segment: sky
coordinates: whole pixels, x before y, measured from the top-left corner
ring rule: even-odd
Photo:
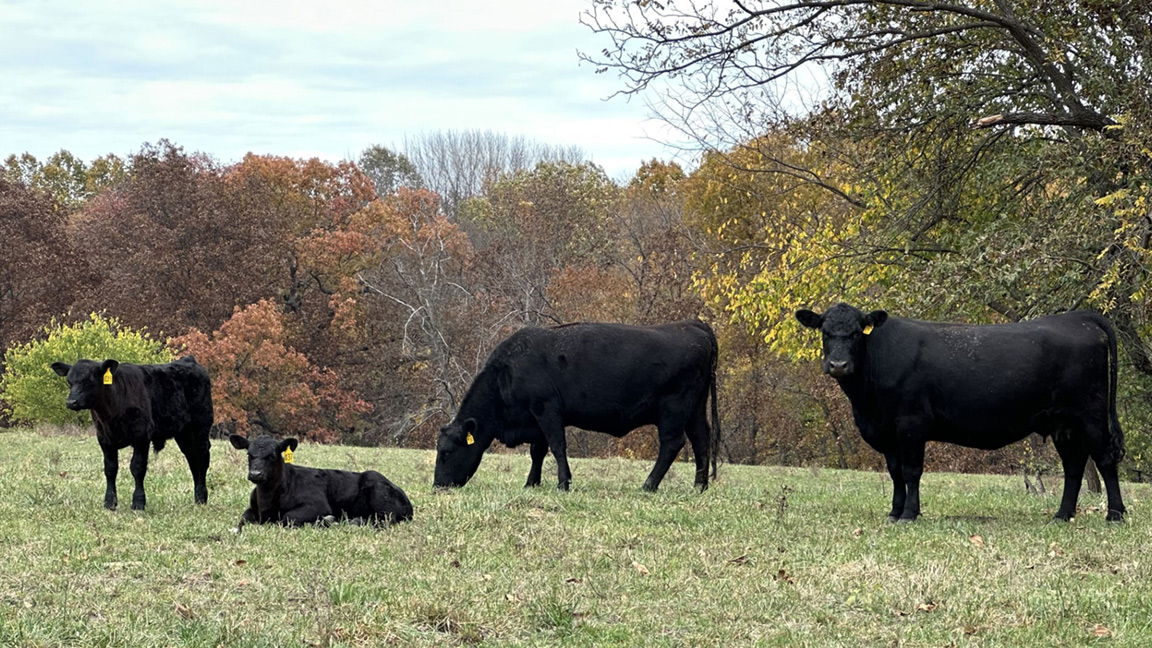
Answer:
[[[0,157],[27,151],[41,159],[63,148],[88,161],[107,152],[124,156],[162,138],[226,162],[240,159],[246,152],[339,160],[355,158],[372,143],[402,149],[404,139],[433,131],[475,129],[529,137],[551,145],[577,145],[613,178],[627,179],[645,159],[676,157],[675,150],[660,143],[675,139],[640,98],[607,97],[624,85],[611,73],[596,75],[592,65],[578,61],[577,50],[597,52],[609,44],[578,22],[592,0],[454,0],[190,1],[0,0]]]

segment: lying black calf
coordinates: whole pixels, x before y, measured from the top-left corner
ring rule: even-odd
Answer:
[[[344,518],[355,524],[387,525],[411,519],[413,511],[411,503],[404,492],[376,471],[354,472],[340,470],[308,468],[286,463],[282,454],[288,449],[295,450],[299,443],[294,437],[281,441],[265,436],[250,441],[245,437],[233,434],[229,441],[236,449],[247,449],[249,465],[248,479],[256,485],[251,494],[250,506],[243,514],[237,530],[246,523],[278,523],[289,526],[332,522]]]

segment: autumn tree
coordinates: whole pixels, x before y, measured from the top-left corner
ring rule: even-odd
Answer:
[[[35,190],[23,183],[0,178],[0,239],[3,243],[3,261],[0,265],[0,350],[18,341],[25,341],[40,330],[52,317],[65,315],[83,294],[95,286],[92,256],[73,245],[67,234],[67,221],[64,211],[51,195]]]
[[[370,178],[374,185],[377,195],[384,197],[392,195],[401,187],[416,189],[422,187],[424,183],[414,164],[402,153],[397,152],[381,145],[374,145],[364,149],[357,162],[359,169]]]
[[[276,303],[266,299],[245,307],[236,307],[235,314],[209,335],[195,328],[168,342],[179,354],[192,353],[208,370],[212,378],[213,400],[217,422],[226,424],[236,432],[250,435],[253,425],[262,433],[286,436],[297,436],[318,441],[333,441],[351,433],[370,406],[344,387],[338,375],[329,369],[317,365],[290,345],[283,314]]]

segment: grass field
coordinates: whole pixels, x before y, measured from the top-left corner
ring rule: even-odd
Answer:
[[[1130,522],[1107,526],[1097,496],[1082,497],[1082,514],[1071,524],[1047,524],[1058,498],[1026,495],[1019,478],[928,473],[924,479],[924,516],[914,526],[884,524],[890,488],[886,474],[727,465],[713,488],[701,496],[691,490],[692,465],[678,462],[657,495],[639,491],[650,463],[624,460],[575,460],[572,492],[521,488],[529,464],[526,455],[488,455],[471,485],[453,492],[431,492],[431,452],[302,445],[296,455],[300,465],[380,470],[407,490],[416,508],[415,521],[391,529],[246,527],[241,536],[231,532],[249,497],[243,455],[215,441],[207,507],[193,506],[190,475],[177,448],[169,447],[150,464],[147,512],[104,511],[100,452],[93,437],[0,433],[0,646],[551,646],[1017,646],[1152,645],[1152,526],[1149,522],[1149,485],[1124,484]],[[130,502],[131,484],[125,453],[120,476],[120,501]],[[554,484],[554,465],[548,460],[545,483]]]

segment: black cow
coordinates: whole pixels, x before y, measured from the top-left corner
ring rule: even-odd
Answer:
[[[979,326],[928,322],[889,316],[883,309],[866,313],[840,302],[821,315],[805,309],[795,315],[804,326],[823,332],[823,371],[836,379],[852,404],[854,419],[865,441],[885,456],[894,488],[889,521],[913,522],[920,513],[919,485],[927,440],[985,449],[1001,448],[1034,432],[1053,438],[1065,472],[1064,496],[1054,518],[1065,521],[1073,517],[1088,456],[1096,461],[1108,490],[1108,521],[1122,522],[1124,511],[1116,468],[1124,453],[1124,440],[1115,408],[1117,367],[1115,334],[1106,318],[1094,312],[1076,311],[1013,324]]]
[[[246,523],[277,523],[287,526],[333,522],[344,517],[354,524],[386,525],[411,519],[414,510],[405,492],[376,471],[354,472],[331,469],[317,469],[286,463],[282,454],[288,449],[295,450],[299,444],[296,438],[289,438],[282,441],[266,436],[250,440],[234,433],[229,439],[234,448],[248,450],[248,479],[256,485],[251,494],[249,508],[241,515],[240,528]]]
[[[440,430],[434,480],[435,487],[462,486],[473,476],[485,451],[495,439],[510,447],[530,442],[532,463],[526,486],[540,486],[542,462],[550,448],[556,459],[560,490],[568,490],[571,478],[566,452],[565,426],[569,425],[621,437],[641,425],[656,424],[659,432],[659,455],[643,489],[655,491],[687,438],[691,443],[696,463],[695,485],[702,491],[708,487],[708,464],[720,436],[715,393],[717,341],[710,327],[697,319],[656,326],[635,326],[599,323],[577,323],[548,328],[525,328],[511,335],[491,353],[482,371],[476,376],[453,421]],[[709,392],[712,398],[713,445],[711,449],[706,407]]]
[[[130,468],[135,484],[131,509],[144,510],[146,501],[144,483],[148,462],[148,447],[150,443],[158,453],[169,439],[174,439],[186,458],[193,476],[195,501],[200,504],[207,503],[206,475],[210,461],[209,431],[214,421],[210,379],[206,370],[190,355],[170,363],[148,365],[122,364],[112,359],[97,362],[82,358],[73,365],[57,362],[50,367],[59,375],[67,378],[71,389],[65,405],[72,410],[90,410],[104,458],[104,471],[107,482],[104,507],[115,510],[118,503],[116,488],[119,450],[131,446],[133,450]]]

